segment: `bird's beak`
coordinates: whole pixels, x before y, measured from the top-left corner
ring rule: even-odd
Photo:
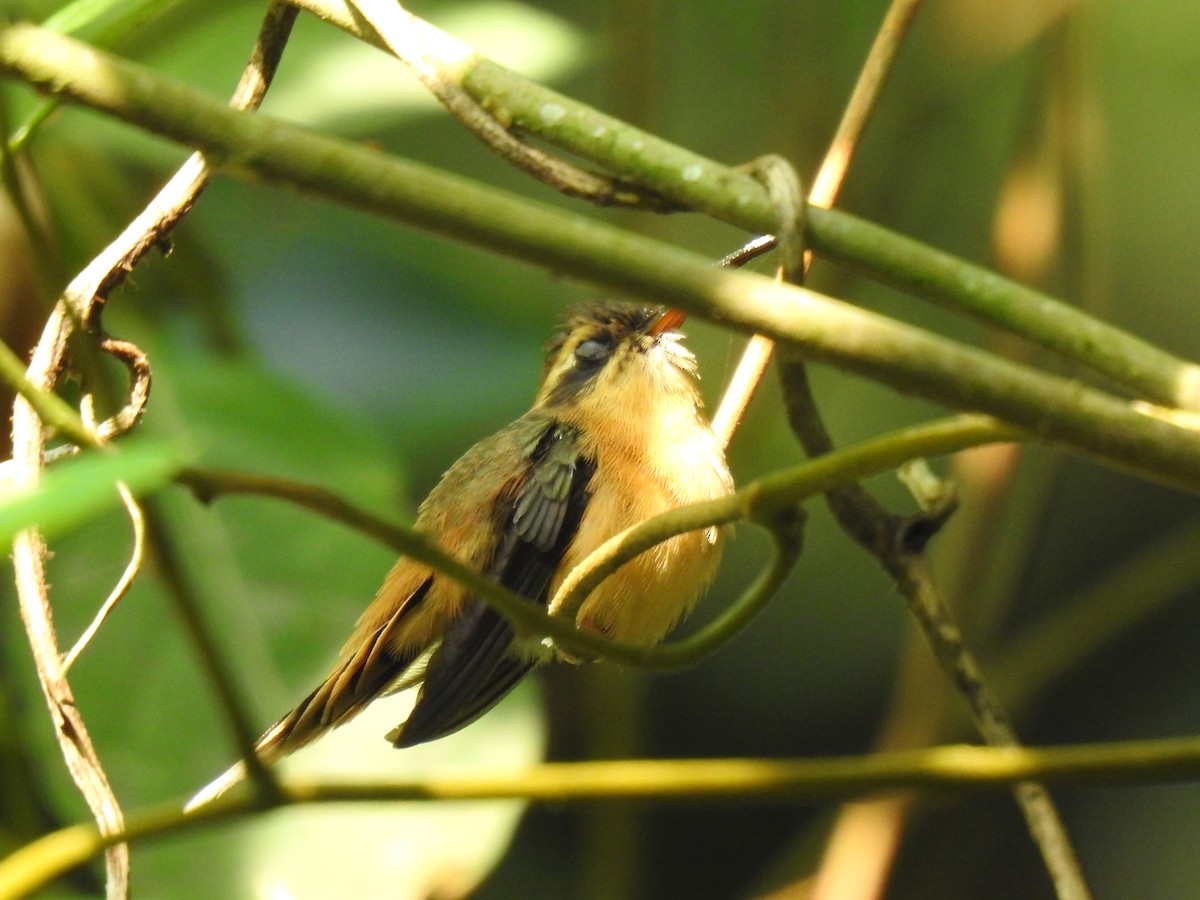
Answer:
[[[656,320],[651,323],[645,332],[650,336],[657,336],[665,332],[678,328],[686,320],[686,313],[682,310],[675,308],[665,310]]]

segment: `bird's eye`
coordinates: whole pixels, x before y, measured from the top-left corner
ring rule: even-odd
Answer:
[[[611,352],[611,346],[606,342],[596,339],[590,339],[582,342],[576,347],[574,352],[577,360],[582,364],[594,366],[603,362],[608,358]]]

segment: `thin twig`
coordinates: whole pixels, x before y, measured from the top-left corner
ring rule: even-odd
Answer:
[[[774,249],[776,242],[775,236],[767,234],[754,238],[738,249],[728,254],[719,261],[717,265],[726,268],[739,268],[762,255]]]
[[[355,530],[400,553],[419,554],[424,541],[411,529],[396,525],[355,505],[330,489],[290,479],[239,471],[204,468],[188,468],[179,473],[176,480],[191,491],[202,503],[210,503],[223,496],[242,494],[269,497],[286,501]],[[434,562],[420,560],[442,571]]]
[[[1030,490],[1043,499],[1052,472],[1063,465],[1063,457],[1028,457],[1019,445],[961,455],[953,462],[952,477],[969,501],[956,516],[955,528],[941,539],[939,583],[946,601],[984,654],[1015,582],[1029,553],[1022,553],[1037,541],[1041,503],[1031,501]],[[1061,239],[1064,174],[1082,167],[1063,164],[1061,127],[1056,118],[1065,103],[1050,101],[1048,108],[1031,111],[1032,125],[1019,147],[996,209],[993,225],[994,253],[1001,271],[1025,282],[1045,281]],[[918,797],[910,791],[844,807],[837,818],[815,881],[813,897],[883,897],[887,875]],[[922,746],[941,740],[950,716],[957,734],[977,731],[943,687],[944,673],[930,657],[928,641],[908,635],[898,662],[889,707],[876,739],[876,749]],[[1028,709],[1029,697],[1014,693],[1005,676],[1019,670],[989,659],[989,682],[1013,711]],[[1019,215],[1030,182],[1059,214],[1040,214],[1044,227],[1030,233],[1028,217]],[[1059,634],[1052,654],[1040,657],[1042,675],[1072,669],[1071,651],[1080,644]],[[1073,67],[1057,57],[1061,42],[1054,39],[1046,71],[1050,98],[1062,97],[1061,82],[1072,78]],[[1014,344],[1009,334],[984,335],[984,345],[1001,346],[1017,357],[1027,360],[1035,348]],[[1024,496],[1018,504],[1012,492],[1020,469],[1025,468]],[[1134,589],[1127,597],[1144,597],[1147,592]],[[1079,305],[1095,314],[1095,306]],[[1074,195],[1088,197],[1085,189]]]
[[[960,671],[959,690],[969,699],[973,722],[991,744],[1010,745],[1018,743],[1015,731],[980,681],[978,668],[962,641],[961,631],[953,621],[947,602],[934,590],[929,572],[923,570],[913,590],[905,593],[945,671]],[[1046,863],[1058,896],[1088,896],[1088,889],[1057,809],[1045,788],[1033,781],[1015,787],[1015,796]],[[910,656],[905,670],[913,676],[899,683],[908,687],[893,708],[884,734],[911,734],[914,727],[923,732],[936,732],[936,722],[942,718],[941,704],[930,702],[929,667]],[[912,805],[910,796],[903,798],[883,798],[876,808],[876,820],[870,823],[871,846],[886,852],[898,842],[898,834]],[[836,896],[845,883],[836,869],[839,861],[830,853],[821,868],[814,897]],[[843,834],[859,819],[857,810],[845,810],[829,846],[854,841]],[[842,870],[854,873],[863,871],[863,858],[841,859]],[[893,836],[893,840],[880,840],[881,829]],[[935,733],[928,733],[924,739],[936,739]],[[913,708],[919,705],[920,712],[913,716]],[[924,569],[924,559],[915,560]],[[916,643],[910,643],[910,650],[916,650]],[[914,726],[913,718],[923,719]]]
[[[802,273],[809,257],[804,251],[805,214],[806,204],[799,178],[790,163],[778,156],[765,156],[746,166],[766,187],[776,218],[774,242],[779,252],[777,280],[783,281],[783,273]],[[713,431],[723,446],[729,443],[771,358],[775,342],[763,335],[754,335],[750,339],[712,422]],[[747,251],[744,247],[737,255],[745,255]]]
[[[126,482],[117,482],[116,487],[120,495],[131,525],[133,544],[128,562],[116,584],[87,627],[63,659],[62,672],[65,677],[73,664],[127,593],[140,571],[145,547],[145,518],[141,507]],[[147,396],[150,376],[150,365],[139,349],[136,354],[138,361],[130,366],[135,373],[131,403],[125,408],[133,412],[116,417],[103,424],[108,426],[104,435],[95,425],[92,397],[86,394],[81,403],[87,426],[104,440],[129,429],[139,416]]]
[[[259,732],[253,725],[227,664],[205,621],[200,600],[189,577],[161,506],[152,498],[146,498],[144,505],[148,548],[166,592],[192,641],[203,670],[226,717],[247,776],[253,782],[259,801],[270,804],[278,796],[278,786],[274,775],[254,751]]]
[[[833,205],[855,150],[868,123],[910,26],[921,4],[921,0],[893,0],[877,33],[833,138],[811,187],[808,199],[809,205],[825,208]]]
[[[950,612],[933,583],[923,552],[926,534],[915,545],[910,538],[912,521],[891,515],[859,484],[842,485],[825,494],[831,510],[844,531],[877,558],[895,581],[944,670],[967,703],[977,729],[989,744],[1002,747],[1018,747],[1017,737],[995,697],[984,681],[978,666]],[[1061,900],[1083,900],[1091,895],[1056,808],[1045,789],[1036,783],[1022,783],[1013,790]],[[804,364],[791,358],[780,365],[789,420],[806,453],[813,458],[833,451],[833,444],[816,407]]]
[[[951,675],[961,695],[967,700],[975,726],[988,744],[995,747],[1017,748],[1021,744],[1006,714],[986,682],[949,609],[934,586],[933,579],[923,555],[915,553],[903,567],[908,580],[901,588],[945,671]],[[1014,786],[1014,795],[1046,865],[1060,900],[1087,900],[1091,894],[1065,826],[1051,796],[1043,784],[1032,781],[1022,781]]]
[[[62,673],[64,677],[79,656],[85,649],[116,606],[126,594],[140,570],[145,548],[145,519],[140,505],[127,486],[123,482],[116,485],[132,526],[133,544],[129,560],[120,578],[92,620],[62,660]]]
[[[46,546],[36,529],[20,533],[14,541],[13,556],[21,614],[35,658],[35,665],[67,766],[97,819],[101,831],[111,834],[122,831],[123,815],[94,750],[65,674],[56,638],[45,572]],[[82,324],[98,328],[97,316],[108,293],[149,249],[162,241],[166,233],[191,206],[207,178],[197,155],[149,208],[71,282],[46,325],[26,373],[31,390],[52,395],[66,352],[69,335]],[[268,11],[254,55],[236,95],[244,106],[258,105],[297,12],[284,2],[275,2]],[[39,413],[23,396],[18,396],[13,409],[13,459],[17,484],[34,484],[41,470],[45,437]],[[123,844],[114,844],[106,851],[107,889],[110,899],[128,896],[129,849]]]

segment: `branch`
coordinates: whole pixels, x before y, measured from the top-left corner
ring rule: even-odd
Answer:
[[[901,290],[982,319],[1024,337],[1094,370],[1162,405],[1200,410],[1200,368],[1052,297],[846,213],[812,207],[806,217],[805,243],[809,249]],[[771,232],[777,221],[763,186],[747,171],[727,166],[670,143],[533,82],[477,54],[471,54],[460,75],[464,89],[495,118],[654,192],[677,204],[754,233]],[[353,15],[347,0],[296,0],[297,5],[360,39],[386,50],[383,40]]]
[[[817,798],[858,795],[898,787],[948,790],[1005,788],[1025,780],[1079,784],[1149,784],[1193,780],[1200,775],[1200,737],[1039,748],[996,748],[960,745],[846,758],[641,760],[543,764],[518,774],[432,777],[384,783],[334,784],[287,779],[281,782],[283,804],[489,800],[514,798],[555,803],[603,799],[684,800],[762,797],[804,802]],[[178,801],[132,814],[124,833],[103,838],[92,824],[75,825],[44,836],[0,861],[0,900],[23,898],[93,857],[114,841],[132,841],[185,830],[263,811],[253,796],[232,793],[191,814],[182,815]]]
[[[299,187],[331,199],[408,222],[555,269],[563,269],[608,288],[685,308],[726,326],[795,344],[807,355],[953,407],[983,411],[1009,421],[1045,440],[1153,480],[1200,492],[1200,433],[1142,413],[1098,390],[1019,365],[794,286],[776,284],[752,273],[716,270],[701,256],[433,170],[419,165],[270,119],[233,112],[201,93],[136,66],[27,25],[0,28],[0,68],[181,141],[199,146],[234,170]],[[1186,387],[1191,367],[1176,363],[1172,373]]]

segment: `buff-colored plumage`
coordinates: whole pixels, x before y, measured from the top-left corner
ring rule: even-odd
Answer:
[[[510,425],[471,448],[447,472],[422,505],[415,525],[466,564],[540,603],[547,605],[570,570],[613,534],[666,510],[723,496],[733,489],[722,449],[702,415],[694,359],[658,312],[613,305],[592,305],[579,310],[550,345],[534,408]],[[520,642],[505,622],[453,581],[410,559],[400,558],[357,624],[332,672],[312,694],[262,736],[256,750],[268,762],[288,754],[352,717],[375,698],[397,688],[424,683],[411,717],[388,736],[398,747],[433,739],[468,724],[510,690],[532,665],[552,655],[541,642]],[[575,620],[581,626],[627,642],[656,645],[692,608],[717,569],[723,536],[717,528],[674,537],[620,568],[584,601]],[[192,807],[215,797],[243,775],[239,765],[195,797]]]

